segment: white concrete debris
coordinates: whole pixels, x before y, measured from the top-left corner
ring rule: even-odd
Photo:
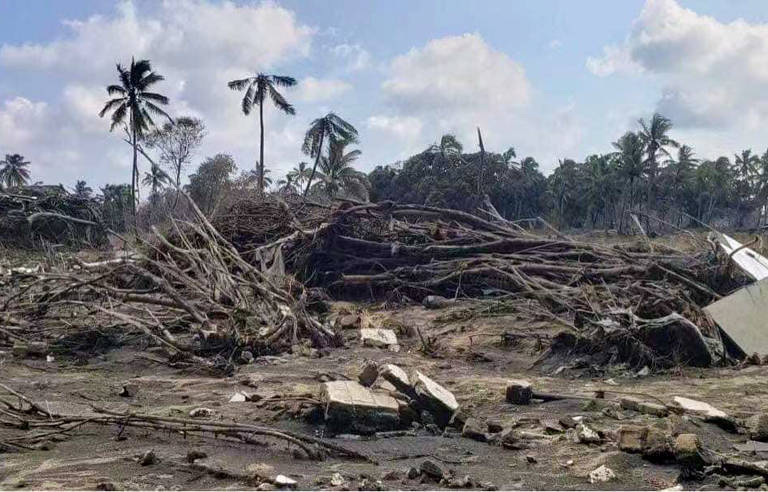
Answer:
[[[291,479],[291,478],[281,474],[279,474],[274,478],[273,482],[274,484],[282,487],[283,486],[292,486],[297,484],[296,480]]]
[[[686,411],[693,413],[710,417],[727,417],[726,413],[718,409],[707,403],[683,397],[675,396],[673,401]]]
[[[419,371],[415,371],[413,376],[414,382],[414,389],[419,399],[427,403],[433,413],[441,425],[445,425],[459,407],[459,405],[454,395],[449,391]]]
[[[768,279],[763,279],[745,287],[703,308],[714,320],[717,324],[745,354],[768,354],[768,330],[765,330],[765,321],[768,316]]]
[[[399,404],[393,397],[386,393],[373,391],[353,381],[334,381],[322,383],[321,398],[325,405],[325,419],[334,426],[362,430],[388,430],[396,426],[399,421]]]
[[[375,328],[365,328],[360,330],[361,339],[364,345],[373,347],[388,348],[394,351],[398,351],[399,347],[397,337],[393,330],[389,329]]]
[[[760,280],[768,278],[768,259],[760,255],[750,248],[745,247],[733,238],[721,233],[715,233],[715,237],[722,248],[731,258],[736,263],[748,274],[756,280]]]
[[[616,478],[616,476],[612,469],[609,468],[602,464],[601,466],[589,473],[589,482],[593,484],[596,483],[607,482]]]
[[[395,387],[399,391],[405,393],[409,392],[412,388],[410,380],[406,372],[399,367],[393,364],[386,364],[380,367],[379,372],[380,376]]]
[[[601,442],[599,434],[595,431],[589,427],[582,423],[579,423],[576,429],[576,438],[578,442],[586,444],[597,443]]]
[[[229,402],[243,402],[247,401],[248,398],[246,394],[242,392],[236,392],[230,397]]]

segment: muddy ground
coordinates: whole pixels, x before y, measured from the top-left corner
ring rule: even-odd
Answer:
[[[663,489],[681,483],[686,489],[719,488],[717,475],[693,482],[679,482],[680,468],[674,464],[655,464],[618,449],[614,434],[621,425],[641,423],[659,427],[671,435],[693,432],[713,451],[735,456],[734,444],[745,442],[748,436],[729,433],[698,418],[674,415],[663,419],[624,410],[606,410],[577,399],[517,406],[504,402],[505,382],[511,378],[526,378],[542,391],[591,396],[595,390],[604,389],[608,400],[617,400],[623,392],[647,394],[669,403],[675,395],[706,401],[737,418],[768,410],[768,367],[681,369],[643,377],[625,367],[581,371],[531,368],[559,327],[553,324],[529,322],[514,315],[460,319],[464,304],[431,311],[419,306],[390,310],[367,307],[366,320],[398,330],[401,352],[362,347],[355,328],[345,329],[346,347],[329,351],[258,358],[229,378],[217,378],[169,367],[164,356],[140,337],[126,339],[117,345],[92,339],[92,350],[56,355],[53,362],[35,358],[15,359],[8,349],[0,353],[0,380],[57,413],[87,413],[92,405],[119,410],[187,418],[190,410],[204,406],[213,410],[215,419],[232,422],[255,422],[329,438],[322,425],[307,423],[302,414],[324,380],[357,377],[363,360],[394,363],[406,369],[417,368],[451,390],[471,416],[546,437],[527,441],[528,449],[510,450],[461,437],[456,431],[435,436],[423,428],[402,436],[365,440],[343,436],[330,439],[375,458],[377,464],[332,457],[314,462],[281,441],[256,445],[128,428],[85,426],[70,433],[69,437],[23,453],[0,453],[0,488],[44,489],[243,489],[257,486],[246,478],[255,470],[294,478],[301,489],[433,489],[448,486],[420,477],[409,479],[407,472],[429,458],[460,478],[469,475],[471,487],[509,489]],[[607,436],[602,444],[577,444],[557,423],[562,416],[578,417]],[[615,481],[590,484],[588,473],[604,464],[616,473]],[[208,454],[196,463],[223,470],[216,474],[188,464],[185,458],[192,449]],[[436,355],[424,355],[416,327],[424,338],[435,337]],[[239,391],[258,395],[262,400],[230,403],[230,396]],[[152,449],[159,461],[143,467],[136,458]],[[336,303],[335,312],[358,312],[364,306]],[[21,431],[0,426],[0,441]],[[119,396],[127,382],[132,396]],[[520,335],[504,342],[503,333]]]

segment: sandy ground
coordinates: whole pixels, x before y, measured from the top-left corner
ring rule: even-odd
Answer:
[[[372,489],[435,489],[443,486],[423,478],[407,479],[407,470],[430,458],[458,477],[470,476],[475,488],[495,486],[501,489],[662,489],[676,484],[680,470],[675,464],[654,464],[619,450],[614,439],[618,427],[631,423],[654,425],[673,435],[683,432],[697,433],[704,444],[718,453],[735,454],[733,444],[747,441],[746,435],[730,434],[700,419],[677,416],[658,418],[627,411],[608,411],[575,399],[516,406],[504,402],[504,390],[507,379],[526,378],[542,391],[590,396],[597,389],[608,390],[607,400],[619,399],[619,392],[645,393],[669,403],[675,395],[704,400],[736,417],[745,417],[768,408],[768,367],[688,369],[640,378],[625,368],[614,368],[596,378],[569,379],[567,370],[555,376],[529,368],[558,327],[545,324],[532,325],[512,316],[445,322],[461,305],[444,310],[429,310],[419,307],[369,313],[374,323],[397,328],[402,347],[399,353],[361,346],[354,328],[345,331],[348,345],[318,358],[296,355],[262,358],[242,367],[232,378],[216,378],[170,368],[139,339],[91,357],[58,357],[50,363],[40,359],[14,359],[9,352],[0,354],[0,380],[58,413],[83,413],[93,404],[115,410],[183,417],[196,407],[211,407],[217,420],[233,422],[256,422],[328,438],[324,427],[302,419],[301,397],[317,395],[321,381],[346,377],[356,379],[363,360],[395,363],[406,369],[418,368],[452,391],[471,416],[527,432],[548,435],[542,440],[527,441],[528,449],[510,450],[464,438],[456,433],[433,435],[423,428],[405,436],[368,440],[332,439],[375,458],[378,464],[329,457],[323,461],[312,461],[280,441],[253,445],[206,438],[112,427],[87,426],[72,432],[68,438],[29,452],[0,454],[0,488],[65,489],[99,488],[156,489],[252,488],[256,485],[243,477],[256,468],[296,479],[299,488]],[[589,426],[606,434],[605,443],[589,445],[574,442],[567,433],[552,430],[561,416],[582,416]],[[191,449],[207,453],[207,458],[197,461],[226,471],[215,475],[191,467],[184,458]],[[422,355],[416,329],[438,341],[440,358]],[[588,473],[603,464],[611,468],[618,478],[606,483],[589,484]],[[237,391],[259,394],[261,402],[229,403],[229,397]],[[135,458],[152,449],[160,459],[155,465],[141,466]],[[686,489],[717,488],[716,476],[702,482],[683,483]],[[517,343],[504,345],[500,335],[506,332],[524,335]],[[126,381],[136,390],[133,397],[118,396]],[[0,426],[0,440],[21,431]],[[360,307],[338,304],[337,309],[356,309]]]

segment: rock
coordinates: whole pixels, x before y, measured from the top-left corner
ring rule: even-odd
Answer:
[[[229,402],[231,403],[236,402],[244,402],[248,400],[248,397],[245,393],[241,392],[236,392],[229,398]]]
[[[445,427],[459,407],[455,397],[452,393],[419,371],[415,371],[413,379],[414,383],[414,390],[421,404],[428,409],[434,416],[438,425]]]
[[[358,377],[360,384],[366,387],[371,387],[378,377],[378,367],[376,363],[372,361],[365,361],[362,366],[361,371]]]
[[[648,433],[648,428],[643,426],[630,426],[628,425],[620,427],[618,434],[618,446],[620,450],[630,453],[639,453],[643,451],[645,444],[645,440]]]
[[[254,356],[252,352],[247,350],[243,350],[240,354],[239,358],[239,362],[242,364],[249,364],[253,362],[254,360]]]
[[[383,474],[381,479],[384,481],[393,481],[400,480],[403,478],[404,474],[399,470],[391,470]]]
[[[702,448],[699,440],[697,434],[679,434],[675,440],[674,445],[674,456],[677,461],[683,468],[694,469],[699,469],[710,463]]]
[[[598,433],[581,422],[576,428],[576,437],[579,442],[585,444],[593,444],[600,443],[601,439]]]
[[[409,396],[414,395],[414,391],[407,373],[399,367],[393,364],[385,364],[380,369],[379,373],[382,378],[391,384],[400,392]]]
[[[462,431],[466,422],[470,417],[470,415],[464,408],[459,408],[452,416],[448,424],[449,426]]]
[[[531,383],[525,380],[508,380],[506,388],[506,400],[507,402],[519,405],[525,405],[529,404],[532,397],[533,392]]]
[[[493,420],[489,420],[486,424],[488,432],[492,433],[496,433],[501,432],[504,428],[501,422]]]
[[[51,363],[55,362],[55,360],[54,356],[50,355],[47,355],[46,358],[46,362]]]
[[[95,489],[101,491],[113,491],[118,490],[117,486],[113,482],[106,480],[101,480],[96,484]]]
[[[420,468],[420,472],[436,481],[440,481],[445,475],[443,468],[432,460],[426,460],[421,463]]]
[[[153,450],[149,450],[142,455],[139,460],[139,464],[142,466],[147,466],[155,464],[158,460],[156,455]]]
[[[463,427],[461,435],[463,437],[471,439],[482,442],[486,442],[487,438],[484,427],[477,419],[473,418],[468,418]]]
[[[430,309],[440,309],[449,306],[454,303],[454,300],[449,299],[442,296],[434,295],[430,295],[423,298],[422,304],[425,308]]]
[[[526,461],[530,464],[535,464],[537,463],[537,459],[535,457],[531,455],[527,455],[526,457]]]
[[[267,482],[266,482],[259,484],[256,488],[256,490],[263,491],[272,491],[277,490],[277,487],[271,483]]]
[[[246,471],[252,475],[260,478],[265,479],[271,476],[274,471],[274,467],[268,464],[264,463],[253,463],[246,466]]]
[[[518,444],[519,439],[517,434],[515,430],[511,427],[503,430],[498,435],[498,440],[500,445],[505,448],[510,449],[516,449],[519,447]]]
[[[301,460],[308,460],[309,456],[306,451],[300,448],[292,448],[291,453],[291,454],[294,459]]]
[[[138,385],[133,383],[125,383],[121,385],[121,389],[117,396],[126,397],[135,397],[138,392]]]
[[[407,475],[406,475],[408,479],[414,479],[418,477],[419,477],[421,472],[416,468],[414,467],[410,467],[407,472]]]
[[[198,459],[202,459],[207,457],[207,453],[197,450],[191,450],[187,452],[186,458],[187,462],[192,463],[196,460]]]
[[[650,427],[646,436],[644,448],[642,454],[644,458],[654,462],[661,462],[674,459],[674,453],[672,447],[671,437],[667,433],[660,429],[654,427]]]
[[[674,398],[674,402],[681,407],[684,411],[708,417],[727,417],[726,413],[718,409],[707,403],[682,397],[676,396]]]
[[[330,481],[330,485],[333,487],[340,487],[344,485],[345,485],[346,481],[342,475],[340,473],[336,472],[331,477]]]
[[[489,481],[482,481],[484,482],[479,482],[478,485],[481,489],[489,491],[495,491],[499,489],[496,485]]]
[[[203,407],[199,407],[194,409],[189,412],[189,416],[193,418],[201,418],[210,417],[214,413],[212,409],[207,408]]]
[[[467,489],[472,487],[472,481],[469,475],[465,475],[462,479],[456,478],[450,479],[447,485],[449,488],[460,489]]]
[[[281,488],[294,488],[297,484],[296,480],[281,474],[279,474],[272,480],[273,484]]]
[[[360,323],[360,317],[355,314],[349,314],[338,317],[336,320],[336,324],[339,328],[344,329],[354,329],[358,327]]]
[[[649,375],[650,373],[650,369],[648,366],[644,366],[641,370],[638,371],[636,375],[639,377],[645,377]]]
[[[768,413],[762,413],[755,416],[750,419],[749,433],[751,438],[756,441],[768,442]]]
[[[567,416],[562,416],[558,421],[563,428],[568,429],[575,428],[578,424],[578,423],[573,417],[569,416],[565,415]]]
[[[399,348],[397,337],[393,330],[389,329],[375,328],[367,328],[363,329],[360,329],[360,334],[363,345],[372,347],[387,348],[397,351]]]
[[[589,482],[593,484],[598,483],[602,483],[614,480],[616,476],[613,470],[609,468],[604,465],[602,465],[589,473]]]
[[[399,404],[393,397],[387,394],[372,391],[353,381],[333,381],[322,384],[321,398],[325,407],[324,417],[329,426],[334,429],[370,434],[376,431],[393,430],[399,425]]]
[[[632,397],[622,397],[620,400],[621,407],[627,410],[631,410],[646,414],[653,415],[660,417],[665,417],[670,413],[667,407],[663,405],[655,403],[643,401]]]

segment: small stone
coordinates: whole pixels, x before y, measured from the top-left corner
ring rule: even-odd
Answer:
[[[562,416],[558,421],[562,427],[563,426],[566,429],[571,429],[576,427],[578,423],[575,419],[570,416],[565,415],[567,416]]]
[[[277,490],[277,487],[271,483],[267,482],[262,483],[256,487],[256,490],[263,491],[272,491]]]
[[[479,482],[478,485],[481,489],[489,491],[495,491],[499,489],[496,485],[489,481],[482,481],[484,482]]]
[[[620,450],[630,453],[640,453],[644,449],[645,441],[648,431],[648,427],[634,426],[622,426],[619,430],[619,434],[618,445]]]
[[[516,449],[518,446],[518,438],[517,434],[514,429],[510,427],[503,430],[498,436],[498,440],[502,447],[509,449]]]
[[[271,476],[274,471],[274,467],[268,464],[264,463],[253,463],[246,466],[246,471],[254,476],[264,479]]]
[[[118,396],[125,397],[135,397],[138,392],[138,385],[131,383],[126,383],[121,386],[121,390],[118,394]]]
[[[585,444],[593,444],[600,443],[601,439],[598,433],[584,424],[582,423],[577,426],[576,431],[576,437],[579,442]]]
[[[229,398],[229,402],[231,403],[236,402],[243,402],[247,401],[248,398],[246,394],[242,392],[236,392]]]
[[[637,372],[637,376],[640,377],[645,377],[649,375],[650,373],[650,369],[648,366],[644,366],[642,369]]]
[[[243,350],[240,354],[239,360],[241,364],[249,364],[253,362],[254,360],[254,356],[252,352],[247,350]]]
[[[485,429],[477,419],[473,418],[468,418],[462,430],[462,437],[471,439],[482,442],[487,442],[487,437],[484,431]]]
[[[305,450],[298,448],[294,448],[291,450],[291,454],[294,459],[301,460],[308,460],[309,456]]]
[[[196,460],[198,459],[202,459],[207,457],[207,453],[204,452],[199,450],[191,450],[187,453],[186,458],[187,462],[192,463]]]
[[[602,464],[601,466],[589,473],[589,482],[593,484],[607,482],[616,478],[614,471]]]
[[[294,488],[297,484],[296,480],[281,474],[278,474],[273,480],[273,484],[281,488]]]
[[[438,295],[430,295],[423,298],[422,304],[425,308],[430,309],[440,309],[451,305],[454,301]]]
[[[199,407],[194,409],[189,412],[189,416],[193,418],[201,418],[210,417],[214,413],[212,409],[207,408],[203,407]]]
[[[506,391],[506,400],[507,402],[519,405],[525,405],[529,404],[532,397],[533,392],[531,383],[525,380],[511,380],[507,382]]]
[[[372,361],[366,361],[363,365],[360,373],[358,377],[360,384],[366,387],[371,387],[376,380],[378,376],[378,367],[376,363]]]
[[[410,467],[407,472],[407,478],[412,480],[420,476],[420,472],[417,468],[413,467]]]
[[[385,481],[392,481],[401,480],[404,476],[401,470],[391,470],[383,474],[383,475],[381,479]]]
[[[346,482],[344,478],[340,473],[336,472],[331,476],[330,483],[331,487],[339,487],[343,486]]]
[[[471,487],[472,483],[471,479],[469,475],[466,475],[462,478],[454,478],[450,480],[447,485],[449,488],[460,489],[467,489]]]
[[[139,460],[139,464],[142,466],[149,466],[155,464],[158,460],[156,455],[153,450],[149,450],[143,454]]]
[[[758,441],[764,442],[768,442],[768,413],[762,413],[755,416],[750,419],[750,428],[749,430],[751,439]]]
[[[526,457],[526,461],[530,464],[535,464],[537,463],[537,459],[535,457],[531,455],[527,455]]]
[[[430,460],[426,460],[421,463],[420,468],[421,473],[437,481],[441,480],[445,475],[445,473],[441,466]]]
[[[96,490],[105,491],[114,491],[119,489],[117,487],[113,482],[109,481],[100,481],[96,484],[95,488]]]

